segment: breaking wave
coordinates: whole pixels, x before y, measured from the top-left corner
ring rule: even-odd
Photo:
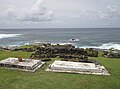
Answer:
[[[58,42],[60,43],[50,43],[53,45],[59,44],[60,45],[72,44],[73,45],[72,43],[64,43],[60,42],[62,43]]]
[[[16,37],[22,34],[0,34],[0,39],[13,37]]]
[[[82,48],[93,48],[104,49],[108,49],[112,48],[120,50],[120,44],[114,43],[105,43],[107,44],[103,44],[99,46],[89,46],[79,47]]]

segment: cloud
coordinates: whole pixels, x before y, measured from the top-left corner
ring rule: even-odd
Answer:
[[[47,10],[49,9],[45,7],[43,3],[43,0],[37,0],[37,2],[30,8],[22,8],[20,9],[13,6],[11,6],[7,9],[9,10],[6,10],[4,17],[5,18],[11,18],[13,21],[13,19],[19,21],[29,21],[34,22],[47,21],[51,21],[53,18],[53,11],[51,10]]]
[[[98,11],[99,15],[100,18],[103,19],[120,19],[120,12],[119,8],[115,5],[108,5],[106,9],[104,10],[102,10]]]

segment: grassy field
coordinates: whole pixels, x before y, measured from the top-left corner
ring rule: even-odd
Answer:
[[[108,70],[110,72],[111,76],[104,76],[90,75],[74,74],[60,73],[46,72],[44,71],[51,62],[47,63],[40,69],[34,73],[25,72],[21,71],[9,70],[1,68],[0,69],[0,89],[120,89],[120,59],[115,59],[99,57],[97,58],[91,58],[97,60],[100,64],[105,66]],[[0,51],[0,60],[10,57],[20,57],[29,58],[29,57],[31,53],[29,52],[25,52],[19,51],[15,52],[7,51]],[[55,60],[57,59],[52,59]]]

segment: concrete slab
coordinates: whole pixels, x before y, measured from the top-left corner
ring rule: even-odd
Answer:
[[[104,66],[96,65],[93,63],[89,63],[77,62],[63,61],[62,61],[57,60],[52,63],[54,64],[49,65],[49,66],[46,70],[46,71],[59,72],[64,72],[73,73],[88,74],[103,75],[110,75],[107,70],[106,70]]]
[[[17,59],[19,58],[8,58],[4,60],[1,60],[0,62],[0,66],[3,67],[8,68],[6,69],[11,69],[18,70],[27,71],[34,72],[44,64],[46,62],[43,62],[40,60],[26,59],[21,59],[24,61],[21,62]]]

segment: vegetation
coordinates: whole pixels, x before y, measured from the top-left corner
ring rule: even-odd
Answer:
[[[25,58],[29,58],[29,57],[32,53],[33,52],[28,52],[20,51],[16,51],[4,50],[0,50],[0,60],[10,57],[15,57],[20,58],[21,57]]]
[[[98,61],[101,65],[103,65],[107,68],[111,75],[109,76],[100,76],[92,75],[76,74],[58,73],[48,72],[44,71],[48,66],[51,63],[55,60],[62,59],[58,57],[57,58],[53,58],[51,59],[52,61],[47,62],[44,66],[34,73],[24,72],[22,71],[10,70],[2,68],[0,68],[0,89],[119,89],[120,87],[120,59],[111,58],[107,58],[101,57],[102,53],[103,52],[100,52],[99,57],[91,57],[88,59],[93,59]],[[31,52],[17,51],[0,51],[0,60],[10,57],[21,57],[28,58],[31,54]]]
[[[88,48],[86,49],[87,53],[87,56],[94,57],[98,57],[98,51],[93,49],[94,48]]]
[[[51,61],[51,58],[43,58],[45,59],[41,59],[41,61],[48,62],[46,61]]]

